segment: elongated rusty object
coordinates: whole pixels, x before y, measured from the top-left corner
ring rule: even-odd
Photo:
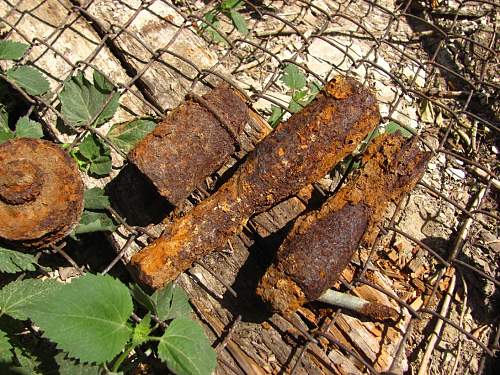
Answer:
[[[131,263],[137,267],[139,278],[145,283],[157,288],[174,279],[200,257],[223,246],[228,238],[237,233],[252,215],[263,211],[295,193],[308,184],[321,178],[338,162],[353,151],[357,145],[380,121],[378,105],[372,94],[364,87],[350,78],[338,77],[328,83],[323,91],[305,108],[280,125],[249,154],[248,158],[228,181],[215,193],[168,227],[164,235],[132,258]]]
[[[284,313],[292,312],[305,303],[319,298],[338,278],[350,261],[355,250],[361,242],[368,247],[372,244],[377,233],[376,228],[384,213],[390,200],[397,200],[412,189],[423,174],[431,154],[419,150],[415,139],[406,142],[400,135],[384,135],[374,140],[363,157],[363,168],[360,175],[342,188],[337,194],[327,200],[319,211],[314,211],[299,218],[278,251],[276,259],[261,280],[256,292],[271,305],[272,309]]]
[[[220,86],[202,97],[194,95],[189,96],[185,102],[174,110],[147,136],[129,153],[128,158],[155,185],[159,192],[163,196],[173,205],[177,205],[181,202],[210,175],[218,170],[235,151],[240,133],[248,119],[248,108],[241,96],[227,86]]]

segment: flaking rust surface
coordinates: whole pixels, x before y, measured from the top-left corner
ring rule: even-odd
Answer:
[[[360,242],[367,246],[372,245],[377,233],[377,225],[382,218],[389,201],[398,199],[411,190],[425,172],[430,153],[420,151],[415,140],[406,141],[400,136],[389,135],[376,138],[363,157],[364,166],[360,175],[345,186],[334,196],[328,199],[319,211],[314,211],[299,218],[277,253],[276,260],[260,281],[257,292],[274,310],[289,314],[305,303],[316,299],[336,281],[349,262]]]
[[[68,234],[78,222],[83,210],[83,196],[84,186],[78,169],[71,157],[58,146],[47,141],[23,138],[8,141],[0,145],[0,241],[15,247],[39,247],[55,242]]]
[[[240,231],[251,215],[264,211],[300,190],[304,186],[322,177],[338,162],[353,151],[357,145],[381,121],[375,97],[365,88],[351,78],[337,77],[328,83],[325,88],[310,105],[281,124],[250,153],[247,160],[217,192],[185,215],[168,225],[164,235],[131,258],[131,264],[136,267],[139,280],[155,288],[161,287],[164,283],[173,280],[196,260],[224,245],[228,238]]]
[[[205,178],[219,169],[228,159],[230,155],[234,153],[238,137],[248,119],[248,108],[244,101],[231,88],[223,86],[215,89],[203,96],[203,100],[216,114],[203,104],[190,99],[175,109],[147,136],[130,152],[129,159],[156,187],[161,195],[174,205],[178,205],[198,186],[203,182]]]

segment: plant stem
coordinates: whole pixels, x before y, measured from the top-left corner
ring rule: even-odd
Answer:
[[[111,370],[113,372],[117,372],[120,366],[123,362],[128,356],[134,347],[134,346],[129,344],[116,360]]]
[[[317,300],[321,302],[344,308],[351,310],[370,317],[377,320],[396,319],[399,315],[397,311],[390,307],[374,302],[367,301],[361,298],[343,293],[328,289]]]

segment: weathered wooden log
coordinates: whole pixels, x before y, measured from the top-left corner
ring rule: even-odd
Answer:
[[[320,210],[309,213],[299,218],[280,248],[275,261],[260,281],[257,292],[275,310],[284,313],[291,313],[304,303],[318,299],[338,278],[349,262],[355,250],[361,242],[368,246],[372,244],[377,233],[377,226],[383,215],[389,201],[398,199],[413,188],[424,172],[431,153],[420,151],[414,139],[406,142],[402,136],[387,135],[377,138],[369,148],[363,158],[364,165],[361,175],[346,185],[335,195],[327,200]]]
[[[213,195],[167,227],[165,234],[132,258],[130,263],[136,267],[139,279],[143,282],[155,288],[160,287],[166,282],[174,279],[200,257],[221,247],[229,237],[240,231],[251,215],[265,210],[300,190],[304,186],[322,177],[338,162],[353,151],[359,142],[378,124],[380,117],[376,100],[366,88],[350,78],[338,77],[329,82],[316,99],[300,112],[295,114],[287,121],[279,125],[276,130],[259,144],[246,161],[226,183]]]

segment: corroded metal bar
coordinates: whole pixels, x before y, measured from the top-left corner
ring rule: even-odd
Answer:
[[[227,86],[220,86],[202,97],[195,95],[188,97],[184,103],[175,109],[147,136],[130,152],[128,158],[155,185],[161,195],[174,205],[178,205],[210,175],[219,169],[235,151],[239,136],[245,124],[248,120],[248,106],[237,93]]]
[[[375,97],[364,87],[350,78],[338,77],[328,83],[323,91],[305,108],[280,125],[249,154],[248,158],[228,181],[213,195],[202,202],[192,210],[169,225],[164,235],[132,258],[131,262],[137,269],[139,279],[153,287],[160,287],[166,282],[174,279],[200,257],[223,246],[229,237],[237,233],[252,215],[263,211],[297,192],[306,185],[324,176],[332,167],[355,149],[357,144],[381,121]]]
[[[360,175],[342,188],[337,194],[327,200],[320,210],[309,213],[299,218],[278,251],[276,260],[260,281],[257,292],[274,310],[286,313],[293,312],[304,303],[318,299],[338,278],[349,262],[355,250],[361,242],[367,246],[372,245],[377,233],[377,223],[381,220],[389,201],[398,199],[413,188],[423,174],[431,154],[419,150],[415,139],[406,142],[401,136],[387,135],[375,139],[363,157],[364,165]]]

